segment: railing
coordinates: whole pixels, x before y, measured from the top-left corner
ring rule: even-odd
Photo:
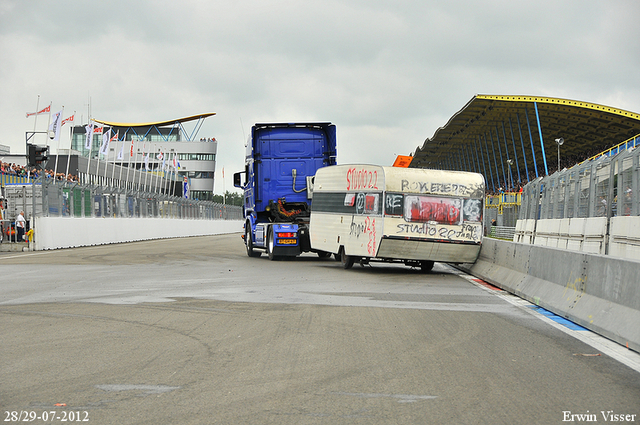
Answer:
[[[10,184],[4,187],[7,206],[2,224],[3,243],[15,243],[17,237],[9,238],[6,230],[15,227],[14,221],[20,211],[24,211],[28,222],[34,217],[105,218],[153,218],[211,220],[242,220],[242,207],[188,199],[160,193],[153,193],[114,187],[107,187],[39,178],[33,184]],[[11,236],[15,232],[10,230]]]
[[[492,238],[499,239],[510,240],[510,241],[514,239],[515,231],[516,227],[504,226],[491,226],[487,236]]]

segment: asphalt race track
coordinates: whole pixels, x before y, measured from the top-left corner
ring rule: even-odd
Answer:
[[[640,356],[582,329],[543,314],[513,296],[483,285],[448,265],[438,263],[428,275],[401,265],[375,264],[344,271],[336,261],[309,254],[296,259],[276,261],[246,256],[241,238],[237,235],[175,239],[52,251],[0,254],[2,281],[0,285],[0,402],[2,421],[40,423],[82,422],[95,424],[552,424],[590,422],[640,423]]]

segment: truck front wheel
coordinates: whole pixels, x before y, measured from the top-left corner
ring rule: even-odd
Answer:
[[[250,257],[260,257],[262,252],[255,250],[254,251],[251,233],[251,231],[249,227],[245,226],[245,243],[247,254]]]

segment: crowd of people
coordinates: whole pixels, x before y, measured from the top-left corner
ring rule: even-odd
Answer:
[[[60,181],[77,182],[78,180],[77,176],[63,172],[56,172],[50,169],[41,170],[37,168],[31,168],[13,163],[0,162],[0,174],[24,177],[39,178],[43,172],[46,178],[55,178],[55,180]]]

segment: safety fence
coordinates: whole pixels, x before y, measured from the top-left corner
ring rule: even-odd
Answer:
[[[606,254],[640,259],[640,232],[634,230],[640,223],[640,149],[624,149],[613,156],[603,155],[552,175],[534,180],[524,187],[519,218],[514,241],[557,247],[601,254]]]
[[[521,193],[517,192],[507,192],[496,195],[489,195],[485,197],[485,211],[484,220],[485,228],[488,228],[496,226],[511,228],[515,227],[518,217],[519,210],[521,202]],[[491,236],[490,232],[487,236]]]
[[[5,201],[2,224],[2,242],[16,242],[15,219],[22,210],[27,221],[24,241],[28,238],[27,234],[35,217],[100,218],[155,218],[201,220],[242,220],[242,207],[221,204],[208,201],[193,200],[160,193],[154,193],[114,187],[68,182],[39,178],[31,184],[8,184],[3,187]]]

